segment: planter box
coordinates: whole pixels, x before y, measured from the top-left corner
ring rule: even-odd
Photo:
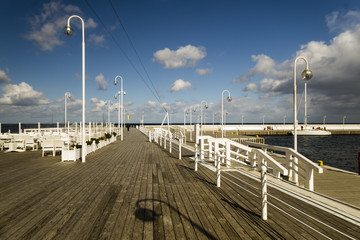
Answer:
[[[74,148],[73,150],[63,149],[62,150],[62,162],[65,161],[77,161],[75,160],[80,159],[81,151],[81,149],[78,149]]]

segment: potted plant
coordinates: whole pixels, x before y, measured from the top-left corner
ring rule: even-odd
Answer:
[[[63,148],[62,151],[62,162],[65,161],[75,161],[80,158],[81,152],[81,145],[77,144],[72,146],[68,149]]]

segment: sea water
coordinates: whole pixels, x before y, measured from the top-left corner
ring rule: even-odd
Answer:
[[[334,167],[353,172],[358,172],[358,153],[360,150],[360,135],[333,135],[329,136],[298,136],[298,152],[299,152],[311,160],[315,162],[319,160],[323,161],[324,165],[328,165]],[[273,145],[288,147],[293,147],[293,136],[264,136],[266,144]]]

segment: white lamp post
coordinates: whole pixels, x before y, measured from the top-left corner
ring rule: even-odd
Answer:
[[[67,123],[67,101],[69,98],[69,101],[72,97],[70,93],[71,92],[66,92],[65,95],[65,119],[64,123],[65,121],[65,127]]]
[[[345,123],[345,119],[348,117],[344,116],[343,116],[343,126]]]
[[[76,15],[73,15],[68,18],[67,25],[64,30],[65,35],[70,36],[72,35],[73,31],[73,30],[70,26],[70,20],[73,18],[77,18],[81,20],[82,26],[82,125],[83,123],[82,132],[82,162],[85,162],[86,153],[85,149],[86,145],[85,140],[85,41],[84,26],[84,22],[82,18]]]
[[[123,95],[126,95],[126,92],[123,91],[123,78],[119,75],[115,77],[114,83],[116,86],[118,82],[117,79],[120,78],[121,82],[121,89],[118,93],[119,96],[120,94],[119,105],[118,120],[118,124],[120,127],[121,141],[123,141],[123,136],[124,120],[125,113],[124,112],[123,99]]]
[[[296,99],[296,62],[300,59],[304,60],[306,64],[306,68],[305,69],[302,73],[302,79],[305,80],[309,80],[311,79],[313,75],[311,70],[308,67],[308,61],[303,57],[297,57],[294,62],[293,70],[294,78],[294,87],[293,100],[294,118],[294,150],[297,151],[297,123],[298,125],[297,117],[297,113],[296,104],[297,106]]]
[[[200,123],[202,126],[203,122],[203,103],[206,105],[204,106],[206,110],[208,107],[208,105],[206,100],[202,100],[201,103],[201,118]]]
[[[206,105],[204,106],[206,110],[208,107],[208,105],[206,100],[202,100],[200,105],[201,109],[200,121],[200,125],[201,129],[203,129],[202,126],[204,122],[203,119],[203,103]],[[203,130],[201,130],[201,135],[203,134]]]
[[[286,120],[286,115],[284,115],[283,122],[285,126]]]
[[[326,116],[327,115],[324,115],[323,118],[323,123],[325,126]]]
[[[221,117],[221,125],[222,137],[223,139],[223,129],[224,121],[223,106],[223,97],[225,91],[226,93],[227,91],[228,95],[227,99],[229,103],[232,99],[230,95],[230,92],[227,90],[223,90],[222,93],[222,102]]]

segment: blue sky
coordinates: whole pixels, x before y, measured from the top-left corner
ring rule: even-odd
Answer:
[[[0,12],[2,34],[0,48],[0,123],[64,122],[64,93],[69,92],[74,96],[68,104],[68,120],[72,122],[81,121],[82,90],[81,75],[81,25],[78,19],[71,19],[71,26],[75,32],[73,36],[67,38],[63,33],[68,17],[74,14],[81,16],[85,20],[86,61],[86,121],[99,122],[107,118],[106,99],[115,103],[114,94],[121,89],[113,83],[115,76],[123,76],[126,94],[124,100],[131,122],[139,123],[143,111],[146,122],[161,122],[167,109],[171,114],[173,122],[183,123],[184,109],[197,108],[192,121],[197,122],[201,100],[206,100],[209,106],[205,112],[206,122],[211,123],[215,112],[215,122],[219,122],[221,107],[221,94],[224,89],[230,90],[233,101],[224,103],[225,111],[229,113],[226,122],[241,122],[242,116],[245,123],[258,123],[265,119],[265,123],[283,122],[285,116],[288,123],[293,122],[293,60],[300,55],[306,57],[314,74],[308,85],[308,122],[322,122],[325,115],[328,123],[340,123],[345,115],[347,123],[360,123],[360,117],[360,67],[360,2],[347,0],[337,1],[292,1],[168,0],[40,1],[4,0]],[[300,60],[297,64],[297,81],[299,110],[298,115],[299,123],[303,122],[304,102],[302,96],[304,84],[299,75],[305,66]],[[117,122],[117,105],[111,107],[111,121]],[[132,42],[130,43],[118,19],[117,14]],[[135,47],[142,64],[130,44]]]

